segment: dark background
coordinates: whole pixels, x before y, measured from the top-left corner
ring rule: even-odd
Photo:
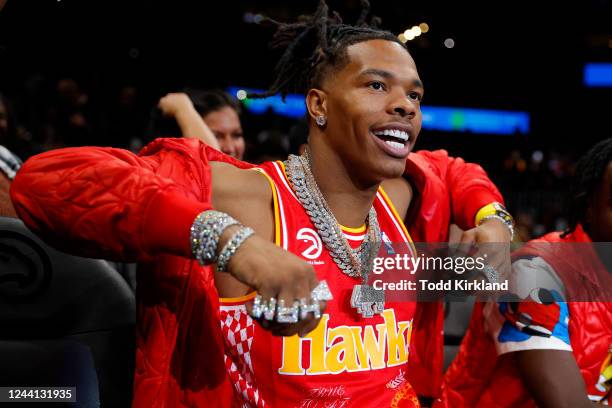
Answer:
[[[25,138],[39,149],[89,144],[138,147],[133,138],[145,140],[148,117],[157,100],[167,92],[186,87],[224,87],[230,85],[264,88],[270,83],[277,55],[266,48],[272,29],[244,22],[245,13],[260,13],[286,22],[316,9],[317,0],[192,2],[169,1],[29,0],[9,0],[0,12],[0,91],[10,98],[22,127],[28,131]],[[423,131],[416,147],[423,149],[445,148],[453,154],[482,164],[505,193],[510,207],[528,226],[530,236],[562,226],[567,182],[576,158],[597,141],[612,136],[612,88],[588,89],[582,85],[582,70],[585,62],[612,61],[612,0],[594,0],[561,2],[510,1],[488,2],[373,0],[373,14],[382,17],[383,27],[397,34],[424,21],[428,23],[431,31],[408,43],[426,88],[424,104],[528,111],[532,117],[530,135],[503,136]],[[88,131],[59,135],[52,118],[58,117],[58,80],[68,78],[78,85],[77,95],[87,97],[82,109]],[[242,116],[248,139],[269,128],[287,133],[294,122],[282,118]],[[359,0],[329,0],[330,8],[337,10],[351,23],[360,12]],[[451,49],[445,48],[442,41],[451,36],[457,45]],[[542,151],[543,161],[531,159],[534,151]]]

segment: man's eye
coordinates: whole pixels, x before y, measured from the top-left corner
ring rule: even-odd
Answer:
[[[369,87],[375,90],[383,90],[385,89],[385,85],[381,82],[377,81],[372,81],[374,82],[369,83]]]
[[[409,98],[413,100],[418,101],[420,102],[422,99],[422,95],[417,92],[410,92],[408,95]]]

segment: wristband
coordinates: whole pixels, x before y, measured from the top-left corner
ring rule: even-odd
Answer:
[[[483,207],[479,210],[476,216],[475,223],[477,227],[483,222],[488,219],[497,219],[501,221],[508,229],[511,234],[511,241],[514,237],[514,220],[510,213],[503,207],[500,203],[494,202]]]

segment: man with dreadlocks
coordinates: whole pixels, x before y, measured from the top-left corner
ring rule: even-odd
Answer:
[[[381,240],[411,244],[411,235],[420,241],[446,242],[451,219],[466,231],[462,242],[507,242],[511,238],[500,195],[480,167],[450,157],[443,151],[410,154],[421,127],[420,103],[424,91],[412,57],[394,35],[366,24],[367,6],[355,26],[343,24],[336,13],[331,18],[324,0],[313,16],[294,24],[279,24],[273,45],[285,49],[269,94],[304,93],[309,117],[309,151],[284,163],[266,163],[257,167],[235,160],[192,139],[157,139],[137,156],[123,150],[87,147],[51,151],[27,161],[10,190],[18,213],[30,228],[57,246],[82,255],[139,261],[137,354],[134,405],[139,407],[174,406],[361,406],[419,406],[409,380],[419,379],[432,390],[436,385],[435,374],[441,367],[441,316],[439,304],[417,308],[414,303],[387,302],[366,282]]]
[[[596,403],[608,406],[612,401],[612,252],[610,248],[612,241],[612,138],[595,145],[578,163],[571,188],[569,227],[563,232],[554,232],[531,241],[513,254],[513,285],[521,302],[477,304],[468,330],[456,359],[445,374],[442,397],[435,406],[448,407],[571,408],[590,407]]]

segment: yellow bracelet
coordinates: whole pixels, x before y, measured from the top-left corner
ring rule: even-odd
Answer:
[[[481,208],[477,213],[475,219],[475,225],[478,226],[483,219],[485,217],[491,215],[497,214],[497,209],[494,204],[495,203],[490,203]]]
[[[507,211],[503,205],[497,202],[493,202],[483,207],[477,212],[475,220],[475,225],[478,226],[484,221],[488,219],[495,218],[499,220],[504,223],[509,230],[511,234],[512,240],[514,237],[514,220],[510,213]]]

